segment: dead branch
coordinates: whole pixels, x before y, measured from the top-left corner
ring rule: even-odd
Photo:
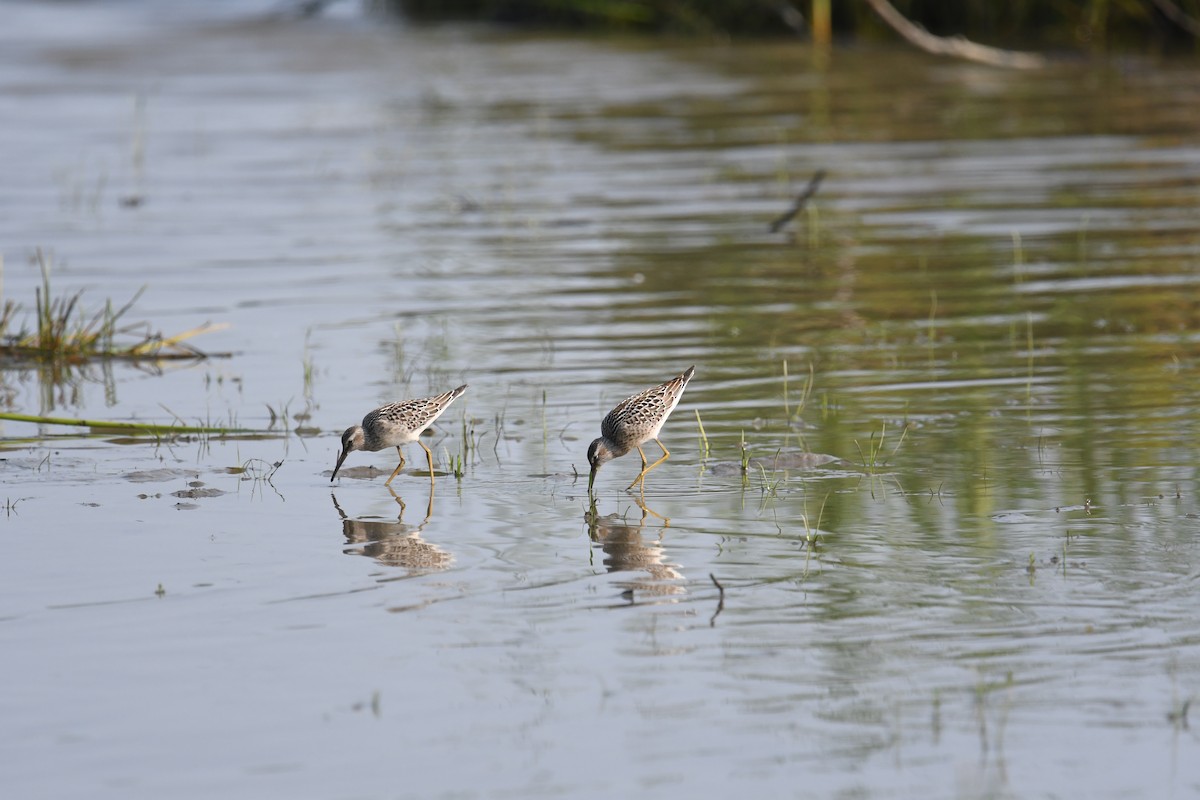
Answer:
[[[1171,0],[1151,0],[1167,18],[1194,37],[1200,38],[1200,22],[1188,15]]]
[[[821,168],[814,175],[804,190],[800,193],[787,210],[769,224],[769,231],[773,233],[777,232],[802,210],[808,201],[816,192],[825,175],[825,171]]]
[[[910,21],[901,14],[886,0],[867,0],[874,11],[890,26],[911,43],[928,52],[939,55],[946,55],[995,66],[1022,69],[1035,69],[1043,67],[1046,62],[1044,56],[1034,53],[1004,50],[972,42],[963,37],[941,37],[931,34],[921,26]]]

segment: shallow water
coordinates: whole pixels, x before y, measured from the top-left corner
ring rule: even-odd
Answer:
[[[963,797],[1187,797],[1200,786],[1186,706],[1200,683],[1198,436],[1200,124],[1195,62],[1066,63],[1032,76],[928,59],[903,50],[845,49],[823,58],[794,43],[716,45],[520,37],[460,28],[414,31],[344,10],[335,18],[300,21],[234,4],[12,4],[0,40],[0,143],[7,175],[0,188],[5,297],[32,305],[38,246],[54,256],[54,287],[120,303],[147,286],[132,314],[171,334],[210,321],[232,325],[194,343],[224,357],[191,364],[93,365],[61,373],[6,367],[2,395],[10,410],[75,417],[273,425],[273,437],[152,442],[6,421],[0,467],[7,506],[0,539],[0,776],[12,796],[601,797],[745,790],[764,796]],[[601,469],[595,510],[586,502],[586,447],[614,403],[693,364],[698,373],[662,435],[673,457],[649,476],[643,503],[622,490],[639,468],[631,455]],[[419,447],[388,491],[395,453],[353,454],[330,486],[340,431],[383,401],[440,391],[470,383],[429,439],[441,471],[432,495]],[[819,168],[828,173],[812,206],[779,235],[766,227]],[[448,474],[467,441],[465,475]]]

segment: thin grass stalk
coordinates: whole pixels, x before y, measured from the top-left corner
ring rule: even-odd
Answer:
[[[708,460],[710,453],[710,444],[700,417],[700,413],[698,409],[694,409],[698,426],[702,451],[703,455],[703,460]]]

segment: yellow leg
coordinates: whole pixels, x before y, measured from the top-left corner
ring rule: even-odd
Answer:
[[[397,445],[397,451],[399,455],[399,463],[398,465],[390,476],[385,482],[385,486],[389,486],[392,481],[405,465],[405,459],[401,448]]]
[[[434,482],[434,472],[432,458],[432,454],[428,447],[418,440],[418,444],[426,451],[430,477],[432,486]]]
[[[638,450],[642,457],[643,465],[643,469],[627,489],[627,491],[640,482],[642,483],[642,487],[644,490],[644,479],[645,475],[670,457],[670,453],[656,437],[654,441],[664,453],[658,460],[647,466],[645,456],[640,446],[638,446]]]
[[[647,464],[648,463],[640,444],[635,446],[641,458],[642,465],[642,469],[636,479],[625,489],[627,491],[637,484],[643,477],[645,473]]]

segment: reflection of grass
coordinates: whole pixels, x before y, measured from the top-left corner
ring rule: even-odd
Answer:
[[[115,309],[110,299],[100,311],[90,314],[81,308],[82,291],[66,296],[53,296],[50,280],[51,263],[39,249],[35,257],[42,271],[42,285],[35,290],[35,329],[11,332],[20,306],[12,300],[0,302],[0,356],[35,361],[80,361],[103,358],[143,359],[204,358],[206,354],[182,343],[188,339],[218,327],[206,325],[169,337],[150,333],[148,329],[137,333],[136,326],[121,326],[121,320],[141,295],[142,289],[121,307]],[[116,337],[132,334],[138,337],[129,343],[118,343]],[[4,266],[0,261],[0,276]]]
[[[311,352],[310,343],[310,339],[312,328],[306,329],[304,343],[304,348],[302,360],[303,370],[303,387],[304,395],[307,405],[311,408],[313,404],[313,396],[315,373],[315,364]]]
[[[282,460],[271,462],[256,458],[250,458],[236,467],[227,467],[226,472],[230,474],[239,475],[242,481],[251,481],[251,497],[257,492],[261,498],[264,487],[269,486],[279,494],[272,481],[273,476],[283,464]]]
[[[981,673],[975,687],[974,698],[978,719],[980,740],[985,752],[993,749],[998,753],[1002,752],[1009,711],[1011,707],[1012,693],[1015,683],[1013,672],[1007,671],[1003,681],[987,680]],[[999,692],[1003,692],[1003,702],[998,710],[994,733],[989,733],[987,721],[987,707],[990,697]]]
[[[1178,707],[1174,707],[1167,715],[1167,719],[1177,730],[1182,729],[1187,730],[1189,727],[1187,715],[1193,698],[1189,697],[1182,702]]]

